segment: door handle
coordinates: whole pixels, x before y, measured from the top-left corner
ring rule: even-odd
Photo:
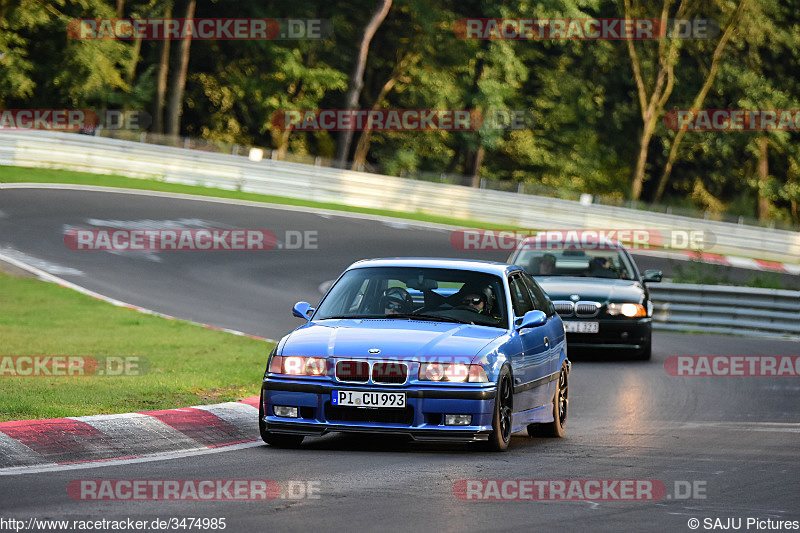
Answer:
[[[547,348],[549,348],[549,344],[550,342],[548,337],[546,335],[543,340],[544,342],[544,346]]]

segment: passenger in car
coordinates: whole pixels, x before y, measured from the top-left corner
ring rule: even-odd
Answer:
[[[587,275],[592,277],[613,278],[620,278],[619,273],[614,269],[610,260],[604,257],[594,257],[589,265],[589,270]]]
[[[542,256],[541,261],[539,267],[538,275],[552,275],[555,269],[556,259],[554,255],[550,254],[546,254]]]

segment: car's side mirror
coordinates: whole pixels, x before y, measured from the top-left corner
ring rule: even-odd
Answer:
[[[293,316],[309,320],[311,315],[315,309],[307,302],[300,301],[296,303],[293,307],[292,312]]]
[[[520,329],[536,327],[546,324],[547,320],[547,315],[542,311],[538,310],[534,310],[528,312],[524,315],[516,329],[520,330]]]
[[[644,273],[643,280],[646,282],[661,282],[663,274],[661,270],[646,270]]]

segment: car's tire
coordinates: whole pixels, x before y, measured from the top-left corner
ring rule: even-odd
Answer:
[[[532,424],[527,426],[527,431],[530,437],[552,437],[559,438],[564,436],[568,414],[569,394],[569,374],[566,363],[563,363],[560,372],[553,401],[553,422]]]
[[[304,435],[284,434],[278,434],[270,432],[265,432],[261,435],[263,441],[271,446],[282,448],[298,448],[304,439]]]
[[[304,438],[304,435],[283,434],[279,434],[267,431],[265,422],[264,422],[263,399],[263,390],[259,402],[259,428],[261,439],[269,445],[281,448],[296,448],[301,444]]]
[[[508,367],[503,367],[498,378],[497,387],[492,425],[492,431],[489,437],[487,445],[489,450],[494,451],[506,451],[510,441],[512,425],[513,401],[513,382]]]

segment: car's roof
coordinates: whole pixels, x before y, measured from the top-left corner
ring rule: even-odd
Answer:
[[[520,270],[520,266],[504,263],[488,261],[463,259],[420,257],[393,257],[391,258],[378,258],[361,260],[353,264],[347,269],[373,267],[410,267],[456,269],[499,275],[504,275],[512,271]]]

